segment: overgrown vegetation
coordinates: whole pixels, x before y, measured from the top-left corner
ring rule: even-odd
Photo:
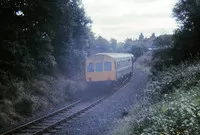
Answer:
[[[179,66],[174,66],[170,68],[164,72],[159,72],[157,76],[152,79],[147,88],[145,92],[145,96],[142,102],[139,106],[133,107],[133,109],[130,116],[123,121],[127,125],[124,130],[116,131],[116,134],[128,134],[133,135],[144,134],[175,134],[173,135],[180,134],[200,134],[199,130],[200,126],[199,124],[200,118],[200,104],[199,99],[200,93],[199,89],[200,83],[199,78],[200,80],[200,64],[197,62],[193,64],[184,63]]]
[[[125,126],[119,127],[120,130],[116,130],[114,134],[125,134],[136,135],[140,134],[144,135],[149,134],[154,134],[158,135],[162,134],[167,135],[187,135],[189,134],[196,135],[200,134],[200,90],[199,88],[200,84],[200,76],[199,43],[200,29],[199,24],[200,18],[199,14],[200,4],[200,0],[179,0],[176,5],[173,11],[174,16],[180,24],[179,30],[178,28],[173,35],[163,35],[158,37],[154,40],[154,44],[158,47],[158,50],[154,51],[152,61],[151,75],[151,79],[147,87],[143,97],[142,102],[137,106],[133,107],[131,114],[122,122]]]
[[[71,1],[67,0],[53,0],[50,2],[38,0],[33,1],[27,0],[20,0],[16,1],[0,1],[0,17],[4,19],[0,22],[0,90],[0,128],[17,120],[19,120],[25,116],[29,116],[44,109],[59,103],[70,100],[69,94],[73,92],[70,85],[72,85],[74,81],[69,81],[65,78],[76,75],[79,79],[83,78],[83,73],[82,66],[83,68],[85,58],[84,49],[87,45],[87,41],[89,38],[90,28],[89,26],[91,22],[89,18],[85,14],[83,7],[82,2],[78,0]],[[82,89],[84,88],[76,88],[73,90]]]

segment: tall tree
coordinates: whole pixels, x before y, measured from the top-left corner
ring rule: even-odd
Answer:
[[[88,24],[92,23],[91,22],[90,19],[86,17],[81,1],[77,0],[72,1],[66,0],[65,1],[64,5],[62,0],[60,0],[59,6],[61,10],[60,20],[58,21],[55,29],[56,31],[55,37],[53,41],[53,42],[55,49],[54,54],[60,70],[67,75],[67,74],[71,73],[71,69],[76,70],[80,70],[82,66],[79,65],[84,63],[83,62],[84,56],[82,56],[83,52],[87,46],[88,37],[89,29]]]
[[[159,48],[160,47],[171,47],[172,45],[172,35],[168,35],[164,34],[166,35],[161,35],[155,38],[153,44],[155,46]]]
[[[88,24],[92,21],[86,17],[81,0],[76,0],[72,1],[68,0],[50,0],[52,1],[36,0],[33,1],[29,0],[19,0],[15,1],[0,1],[1,8],[0,9],[0,17],[4,19],[0,23],[0,62],[1,70],[3,70],[10,74],[17,75],[15,76],[26,78],[29,76],[36,75],[37,73],[46,74],[50,74],[56,63],[61,71],[69,73],[71,69],[75,69],[72,65],[78,65],[83,63],[82,55],[87,44],[87,40],[89,28]],[[73,60],[72,58],[76,59],[78,60]]]
[[[153,34],[149,37],[152,39],[155,39],[156,38],[155,33],[151,33]]]
[[[112,38],[111,37],[110,44],[110,45],[112,49],[112,51],[116,51],[117,47],[117,43],[118,44],[116,39]]]
[[[173,14],[179,24],[179,28],[175,31],[175,33],[172,38],[169,36],[164,35],[157,38],[154,43],[158,46],[162,48],[154,52],[153,59],[157,62],[154,62],[153,68],[157,70],[162,70],[165,68],[163,67],[168,67],[173,64],[180,64],[180,62],[190,59],[193,59],[200,54],[200,41],[199,43],[200,36],[200,25],[199,27],[200,21],[200,0],[179,0],[175,6],[173,10]]]
[[[15,74],[19,77],[26,77],[37,72],[46,73],[50,72],[50,68],[53,64],[55,62],[52,53],[53,50],[51,44],[51,40],[54,34],[51,28],[53,23],[57,19],[51,14],[55,14],[57,8],[54,1],[50,2],[46,2],[38,0],[33,1],[27,0],[20,0],[16,1],[1,1],[0,4],[1,5],[0,12],[0,17],[4,19],[0,23],[0,59],[1,69],[6,70],[7,73]]]
[[[199,43],[200,35],[200,0],[179,0],[174,9],[174,16],[179,23],[180,24],[180,28],[175,32],[174,39],[173,56],[174,61],[179,61],[187,59],[197,55],[200,53],[200,41]]]
[[[144,36],[143,33],[140,33],[139,38],[140,41],[144,40]]]
[[[100,36],[98,38],[97,36],[96,42],[95,40],[97,48],[99,52],[110,52],[111,51],[109,47],[109,41],[106,39]]]

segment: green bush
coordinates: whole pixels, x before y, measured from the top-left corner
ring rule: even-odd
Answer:
[[[144,54],[147,50],[147,48],[145,46],[141,45],[134,45],[130,48],[132,49],[128,52],[131,53],[136,57],[134,58],[137,58]]]
[[[60,75],[60,76],[56,78],[49,76],[40,75],[35,78],[28,81],[12,80],[10,83],[10,85],[6,85],[0,84],[0,88],[3,88],[0,95],[1,96],[0,101],[0,128],[2,128],[10,124],[12,124],[23,119],[24,118],[35,114],[46,109],[49,109],[54,107],[58,104],[69,102],[75,94],[79,91],[83,91],[85,88],[85,84],[79,80],[73,80],[65,79],[65,77]],[[77,86],[77,81],[79,84],[78,88]],[[73,77],[76,79],[79,77]]]
[[[153,76],[151,81],[149,83],[145,92],[145,96],[143,102],[144,105],[138,108],[133,108],[132,114],[131,114],[129,119],[128,126],[123,129],[123,133],[119,131],[116,134],[138,135],[139,134],[144,135],[148,134],[163,135],[174,135],[181,134],[186,135],[190,134],[195,135],[199,135],[200,133],[200,88],[200,65],[198,60],[192,64],[189,64],[192,62],[185,62],[178,66],[173,66],[163,71],[158,72],[157,76]],[[142,117],[136,117],[134,116],[146,112]]]
[[[155,76],[158,71],[162,71],[171,66],[173,62],[171,56],[170,58],[171,53],[170,55],[171,48],[159,48],[159,49],[154,51],[152,55],[152,67],[151,71]]]
[[[139,135],[137,134],[144,134],[142,135],[151,134],[155,134],[159,135],[161,134],[165,135],[190,134],[196,135],[200,134],[199,127],[200,129],[200,111],[199,96],[200,94],[199,89],[193,88],[195,90],[191,90],[187,92],[180,91],[180,90],[176,91],[173,95],[167,97],[161,102],[151,106],[149,109],[149,111],[148,115],[141,120],[130,124],[130,131],[133,131],[129,134]]]
[[[161,97],[165,94],[169,94],[174,91],[174,88],[178,89],[179,88],[189,89],[191,86],[195,86],[200,78],[200,64],[197,62],[193,63],[195,64],[190,64],[190,62],[185,62],[178,66],[173,66],[169,68],[164,71],[157,72],[157,75],[152,77],[152,81],[148,84],[148,89],[149,95],[155,95],[152,97],[159,98],[163,98]],[[156,101],[158,101],[153,98],[152,100]]]
[[[32,105],[33,107],[33,102],[29,99],[22,99],[22,100],[16,103],[15,103],[14,107],[17,113],[19,113],[21,115],[26,115],[27,116],[32,115],[33,111]]]

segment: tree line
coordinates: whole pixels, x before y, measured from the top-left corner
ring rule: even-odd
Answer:
[[[71,68],[75,68],[78,70],[78,65],[82,62],[79,58],[81,53],[87,45],[87,41],[89,37],[88,32],[90,28],[91,21],[85,14],[83,6],[80,0],[76,0],[72,1],[68,0],[57,0],[45,1],[37,0],[33,1],[29,0],[19,0],[17,1],[1,1],[0,16],[3,19],[0,23],[0,63],[1,69],[0,76],[7,76],[9,79],[1,78],[0,77],[1,81],[6,80],[11,80],[13,75],[23,79],[27,79],[38,74],[51,74],[55,66],[63,73],[68,74]],[[73,62],[72,58],[78,60]]]
[[[131,53],[137,58],[144,54],[148,49],[154,46],[154,41],[156,38],[155,33],[151,33],[153,34],[149,37],[144,37],[143,33],[140,33],[137,39],[128,38],[121,42],[118,42],[116,39],[112,38],[109,40],[106,39],[101,36],[96,36],[96,37],[93,35],[90,41],[92,42],[92,43],[87,50],[89,56],[96,53],[107,52],[126,53]]]

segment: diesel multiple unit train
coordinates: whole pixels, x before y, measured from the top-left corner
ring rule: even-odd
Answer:
[[[133,55],[128,53],[98,53],[96,54],[91,56],[87,58],[86,62],[85,73],[86,80],[88,84],[101,84],[109,82],[115,82],[119,80],[125,76],[134,74],[133,73],[133,65],[134,59],[135,59]]]

